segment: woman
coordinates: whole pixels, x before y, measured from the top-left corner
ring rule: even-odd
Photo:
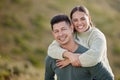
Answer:
[[[91,18],[89,14],[89,12],[86,7],[82,6],[77,7],[73,8],[70,14],[70,17],[73,25],[75,29],[74,38],[75,36],[75,41],[80,44],[89,49],[89,50],[79,56],[75,56],[70,52],[66,50],[61,48],[57,42],[55,41],[49,46],[48,51],[48,55],[52,57],[53,58],[59,59],[63,59],[63,57],[67,57],[71,60],[71,64],[74,66],[76,66],[89,67],[94,66],[100,63],[101,62],[104,68],[105,67],[107,71],[107,73],[108,71],[111,78],[112,76],[112,80],[114,79],[114,76],[110,67],[107,56],[107,52],[106,39],[103,33],[93,25],[92,24]],[[99,77],[101,76],[99,74],[93,73],[94,72],[95,72],[93,68],[92,67],[90,71],[94,76],[95,74],[94,79],[98,74],[99,76]],[[62,62],[60,62],[56,65],[64,67],[65,66],[67,65],[63,65]],[[102,75],[101,77],[102,78],[98,78],[102,80],[108,80],[106,79],[108,78],[104,79],[104,75]],[[68,55],[69,52],[69,57]],[[100,71],[99,73],[101,73]],[[95,78],[97,79],[99,79],[97,78]]]

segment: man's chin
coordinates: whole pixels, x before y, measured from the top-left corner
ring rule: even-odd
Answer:
[[[58,42],[62,45],[65,45],[67,43],[65,42]]]

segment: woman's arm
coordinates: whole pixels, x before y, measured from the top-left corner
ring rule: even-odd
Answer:
[[[63,60],[64,58],[63,57],[63,53],[67,51],[67,50],[64,49],[60,47],[59,43],[58,42],[54,40],[49,46],[48,49],[48,55],[53,58],[58,59],[59,59]]]
[[[53,58],[57,59],[64,60],[64,58],[68,58],[73,66],[81,66],[79,59],[79,58],[78,54],[79,54],[81,53],[76,54],[74,54],[71,52],[67,51],[67,50],[60,47],[59,43],[56,43],[58,42],[54,40],[50,45],[48,48],[48,55]]]
[[[105,37],[102,33],[98,34],[97,33],[93,33],[93,34],[97,34],[96,35],[90,38],[89,45],[89,50],[85,52],[85,53],[80,55],[79,58],[80,61],[82,66],[85,67],[87,67],[94,66],[102,60],[102,58],[106,56],[106,49],[107,49],[106,45],[106,41]]]

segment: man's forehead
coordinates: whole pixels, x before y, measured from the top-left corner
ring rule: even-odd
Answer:
[[[57,23],[53,25],[53,27],[57,27],[64,26],[69,26],[65,21],[63,22],[64,21]]]

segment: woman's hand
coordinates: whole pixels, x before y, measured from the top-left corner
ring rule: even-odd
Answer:
[[[64,59],[66,60],[56,60],[57,63],[56,64],[59,68],[63,68],[69,65],[70,64],[70,60],[68,59]]]
[[[71,65],[77,67],[81,66],[81,64],[79,58],[80,54],[79,53],[75,53],[77,54],[71,52],[65,51],[63,55],[63,57],[68,58],[69,59],[71,64],[73,64]]]
[[[81,66],[79,58],[80,54],[71,54],[69,57],[70,62],[72,65],[73,66],[77,67]]]

